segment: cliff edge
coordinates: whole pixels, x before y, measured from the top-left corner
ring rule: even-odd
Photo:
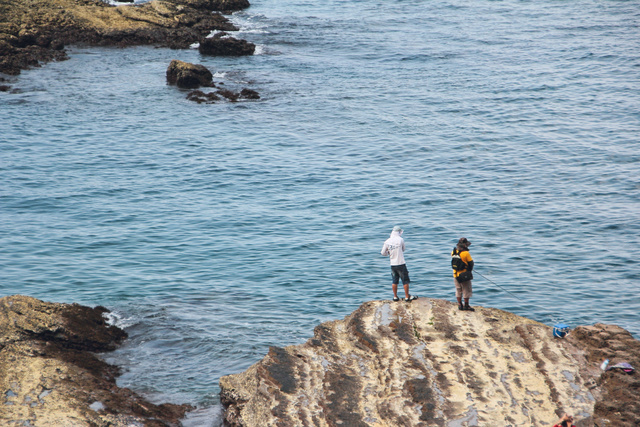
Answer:
[[[411,303],[383,301],[367,302],[343,320],[327,322],[315,328],[314,337],[304,344],[284,348],[272,347],[264,359],[242,373],[221,377],[220,382],[222,403],[226,407],[225,423],[234,426],[552,426],[565,411],[574,415],[578,426],[640,426],[640,382],[637,374],[626,374],[619,370],[602,371],[599,366],[603,359],[640,365],[640,343],[621,327],[600,324],[574,328],[565,339],[554,338],[549,326],[497,309],[477,307],[475,312],[459,311],[457,305],[442,300],[422,298]]]
[[[0,405],[0,426],[64,427],[123,427],[128,426],[165,427],[178,426],[187,411],[193,408],[188,405],[163,404],[157,405],[150,403],[129,389],[116,387],[115,379],[119,372],[118,368],[101,361],[94,353],[114,350],[119,343],[126,338],[126,333],[117,327],[108,325],[102,315],[109,311],[102,307],[91,308],[74,304],[47,303],[25,296],[0,297],[0,389],[2,393]]]

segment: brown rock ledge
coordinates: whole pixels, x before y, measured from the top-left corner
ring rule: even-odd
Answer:
[[[225,423],[233,426],[552,426],[565,411],[576,416],[577,426],[640,426],[640,383],[638,373],[628,375],[618,371],[601,372],[599,365],[605,357],[613,363],[627,361],[635,367],[640,366],[640,343],[621,327],[600,324],[576,328],[564,339],[554,338],[549,326],[497,309],[477,307],[475,312],[459,311],[457,305],[441,300],[421,298],[411,303],[383,301],[367,302],[344,320],[326,322],[315,328],[314,337],[304,344],[284,348],[272,347],[264,359],[240,374],[220,378],[221,400],[226,409]]]
[[[100,360],[94,353],[113,350],[126,337],[126,333],[117,327],[107,325],[102,315],[109,311],[102,307],[91,308],[74,304],[47,303],[27,296],[0,297],[0,416],[0,426],[64,427],[75,426],[108,427],[142,426],[157,427],[177,426],[191,406],[170,404],[154,405],[129,389],[116,387],[115,379],[119,369]]]
[[[231,31],[238,30],[222,15],[211,11],[229,12],[249,7],[248,0],[153,0],[143,4],[114,6],[98,0],[0,0],[0,73],[16,75],[23,69],[36,66],[41,62],[67,59],[64,45],[73,44],[128,46],[133,45],[156,45],[183,49],[207,36],[212,30]]]

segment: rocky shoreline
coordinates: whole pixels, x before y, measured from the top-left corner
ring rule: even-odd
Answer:
[[[109,311],[103,307],[91,308],[74,304],[49,303],[25,296],[0,297],[0,389],[3,393],[0,414],[0,426],[21,426],[63,427],[76,426],[123,427],[127,426],[177,427],[187,411],[194,409],[189,405],[163,404],[157,405],[148,401],[130,389],[117,387],[116,381],[120,369],[103,361],[94,354],[114,350],[128,335],[117,327],[108,325],[103,315]]]
[[[0,73],[7,75],[18,75],[22,70],[39,66],[43,63],[68,59],[65,45],[115,46],[151,45],[176,49],[187,49],[195,42],[203,45],[201,53],[211,55],[252,55],[255,47],[250,43],[227,36],[211,40],[206,37],[214,30],[226,32],[239,30],[222,14],[244,9],[250,6],[248,0],[152,0],[143,4],[117,6],[98,0],[15,0],[0,3]],[[0,77],[0,91],[9,92],[11,88],[7,79]]]
[[[621,327],[600,324],[576,327],[563,339],[553,337],[551,327],[498,309],[477,307],[475,312],[459,312],[455,304],[442,300],[422,298],[412,302],[369,301],[344,319],[323,323],[315,328],[313,337],[304,344],[282,348],[273,346],[264,358],[244,372],[221,377],[220,384],[225,426],[476,426],[493,425],[516,426],[550,426],[566,411],[576,416],[576,426],[640,426],[640,380],[637,373],[629,374],[617,369],[602,371],[599,364],[607,357],[613,365],[622,361],[640,366],[640,342]],[[0,384],[3,394],[0,422],[8,426],[125,426],[178,427],[191,405],[153,404],[131,390],[115,385],[120,368],[105,363],[95,354],[114,350],[127,336],[124,331],[105,322],[106,308],[44,302],[27,296],[0,297]]]

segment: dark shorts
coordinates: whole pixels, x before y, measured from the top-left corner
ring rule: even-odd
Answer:
[[[409,273],[405,263],[404,265],[392,266],[391,267],[392,284],[398,284],[401,278],[403,284],[410,284]]]

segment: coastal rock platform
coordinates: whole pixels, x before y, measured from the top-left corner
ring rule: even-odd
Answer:
[[[47,427],[119,427],[132,426],[165,427],[178,426],[187,411],[193,408],[188,405],[163,404],[157,405],[147,401],[131,390],[117,387],[115,379],[119,373],[119,369],[100,360],[94,353],[114,350],[126,337],[126,333],[117,327],[108,325],[103,315],[109,311],[102,307],[91,308],[75,304],[48,303],[26,296],[0,297],[0,425],[10,427],[18,426]]]
[[[459,311],[457,305],[442,300],[421,298],[411,303],[383,301],[366,302],[345,319],[323,323],[315,328],[314,337],[303,344],[284,348],[272,347],[263,359],[242,373],[221,377],[221,402],[226,407],[225,423],[234,426],[551,426],[566,412],[575,416],[577,426],[640,426],[640,380],[637,373],[629,375],[619,370],[602,371],[599,366],[604,359],[640,366],[640,343],[627,331],[616,326],[598,324],[574,328],[564,339],[553,337],[551,327],[498,309],[477,307],[475,312]]]
[[[153,45],[175,48],[188,48],[191,44],[204,40],[212,30],[233,31],[238,30],[228,19],[219,12],[226,13],[250,7],[248,0],[153,0],[141,4],[116,6],[99,0],[12,0],[0,2],[0,74],[17,75],[21,70],[36,66],[43,62],[67,59],[64,46],[71,44],[110,46]]]

